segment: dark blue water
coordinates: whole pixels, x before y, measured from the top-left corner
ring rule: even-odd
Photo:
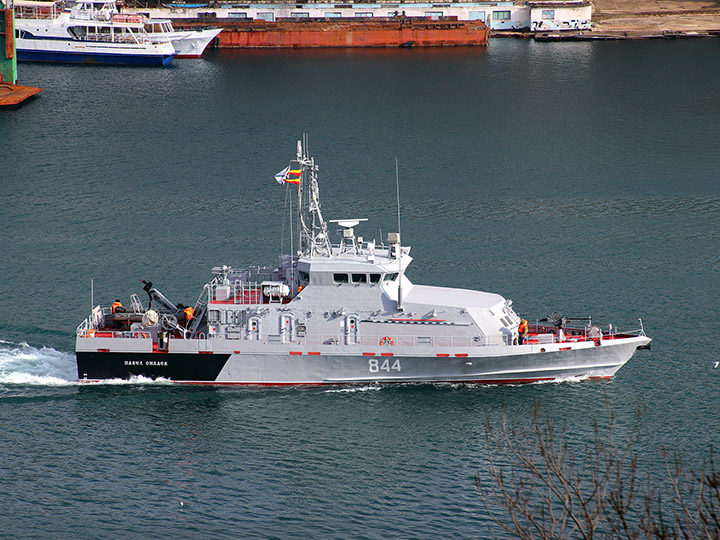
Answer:
[[[716,335],[720,265],[720,87],[719,41],[539,44],[497,39],[486,49],[427,50],[212,52],[202,61],[179,61],[170,69],[20,65],[21,83],[44,87],[41,96],[17,110],[0,111],[0,456],[0,536],[9,538],[128,537],[178,538],[478,538],[487,536],[489,520],[475,491],[474,474],[486,470],[484,420],[496,417],[504,400],[511,422],[524,422],[537,398],[552,417],[567,418],[573,442],[590,440],[594,420],[604,421],[608,402],[623,426],[631,425],[638,406],[645,408],[640,463],[658,469],[660,445],[681,451],[691,465],[701,463],[720,428]],[[194,302],[214,265],[274,264],[282,242],[284,191],[272,178],[294,154],[296,140],[305,131],[319,166],[325,218],[370,217],[360,234],[369,238],[395,229],[395,156],[400,168],[403,237],[416,259],[408,273],[413,282],[494,290],[513,299],[516,310],[534,319],[556,311],[631,327],[642,316],[654,349],[639,354],[610,382],[568,382],[512,387],[412,386],[341,389],[214,389],[145,384],[77,386],[73,355],[74,329],[90,310],[90,279],[94,279],[96,302],[128,297],[147,278],[177,302]]]

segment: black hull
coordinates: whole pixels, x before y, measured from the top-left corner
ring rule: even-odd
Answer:
[[[155,379],[160,377],[176,381],[215,381],[231,354],[188,354],[166,353],[134,353],[112,352],[77,352],[78,378],[82,380],[127,379],[134,376],[141,376]]]

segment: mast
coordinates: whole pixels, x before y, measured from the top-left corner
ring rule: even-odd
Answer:
[[[321,212],[319,194],[319,188],[317,180],[317,168],[312,157],[308,157],[306,148],[307,140],[304,145],[298,140],[297,159],[301,168],[301,174],[298,192],[299,200],[300,224],[300,249],[310,256],[318,255],[331,256],[331,247],[327,227]],[[307,197],[307,208],[303,203],[303,196]],[[305,188],[303,184],[307,184],[308,193],[304,194]]]
[[[303,199],[302,201],[304,182],[304,169],[301,173],[300,180],[298,186],[298,248],[300,252],[303,252],[305,247],[303,241],[303,233],[306,229],[303,212]],[[303,147],[301,141],[297,141],[296,160],[302,164],[302,157]],[[293,257],[294,254],[290,253]]]
[[[398,287],[398,291],[397,310],[403,310],[402,299],[402,289],[403,271],[402,258],[401,235],[400,203],[399,176],[398,159],[395,157],[396,181],[397,214],[398,236],[398,264],[399,268]]]

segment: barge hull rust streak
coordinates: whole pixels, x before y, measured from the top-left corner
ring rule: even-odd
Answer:
[[[275,22],[255,21],[241,22],[213,18],[212,25],[224,28],[215,41],[217,48],[321,48],[344,47],[398,47],[409,44],[419,47],[436,46],[480,46],[487,45],[489,33],[486,26],[480,21],[434,21],[428,20],[414,21],[410,20],[398,21],[391,20],[381,21],[281,21]],[[206,25],[208,21],[199,21],[195,19],[173,19],[176,28],[192,28]]]

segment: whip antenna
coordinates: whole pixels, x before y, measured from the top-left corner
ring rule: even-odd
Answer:
[[[398,233],[399,235],[401,231],[400,206],[400,201],[399,180],[399,176],[398,159],[396,155],[395,160],[396,184],[397,211]]]

